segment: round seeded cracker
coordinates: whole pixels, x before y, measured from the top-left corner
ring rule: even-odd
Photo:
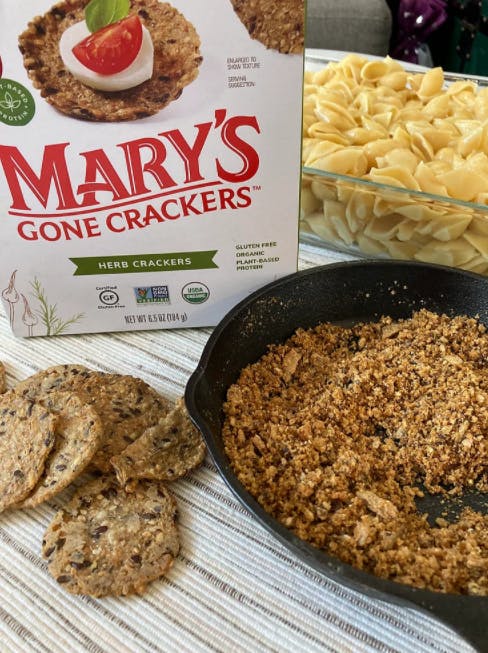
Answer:
[[[75,394],[64,392],[52,392],[43,399],[42,403],[47,409],[58,417],[55,429],[55,443],[46,461],[44,470],[37,484],[30,495],[25,499],[19,507],[27,508],[35,506],[53,497],[72,482],[86,467],[99,447],[102,437],[102,422],[91,406],[85,404],[80,397]]]
[[[111,471],[110,459],[122,451],[135,440],[148,428],[155,425],[170,410],[170,403],[141,379],[127,375],[111,374],[106,374],[98,372],[92,372],[80,379],[75,391],[82,394],[100,417],[102,423],[103,433],[102,443],[92,460],[92,464],[101,471],[106,472]]]
[[[72,391],[91,407],[100,418],[103,432],[99,449],[92,460],[93,465],[104,472],[111,471],[110,458],[118,454],[141,435],[148,428],[155,425],[170,409],[170,403],[141,379],[127,375],[111,374],[90,370],[80,365],[71,364],[52,367],[40,372],[17,384],[15,391],[25,397],[43,399],[55,391]]]
[[[154,426],[149,428],[136,440],[117,456],[113,457],[111,461],[116,473],[118,481],[123,485],[130,479],[144,478],[171,481],[183,476],[203,462],[206,451],[206,446],[200,433],[191,422],[182,397],[176,403],[174,408]]]
[[[18,395],[35,400],[43,398],[51,392],[72,390],[78,387],[80,378],[88,375],[92,371],[82,365],[72,364],[64,364],[50,367],[44,370],[40,371],[17,383],[14,390]]]
[[[112,476],[92,481],[77,491],[67,506],[56,514],[45,534],[42,547],[43,555],[47,558],[49,571],[60,584],[69,591],[76,594],[85,594],[97,597],[111,595],[124,595],[143,592],[149,582],[161,577],[167,572],[179,550],[179,540],[176,522],[176,501],[162,483],[146,482],[133,483],[129,488],[122,488]]]
[[[0,361],[0,394],[4,393],[7,389],[6,372],[4,364]]]
[[[235,11],[253,39],[260,41],[266,48],[276,50],[284,54],[301,54],[304,48],[304,0],[281,0],[277,2],[273,0],[231,0]]]
[[[89,0],[64,0],[51,8],[46,14],[34,18],[19,38],[19,47],[23,55],[25,68],[34,85],[45,99],[58,110],[73,117],[93,121],[120,121],[137,119],[153,115],[180,96],[184,88],[197,77],[199,66],[202,60],[199,49],[200,40],[194,26],[170,4],[156,0],[131,0],[130,14],[137,14],[151,35],[154,48],[153,74],[150,79],[133,88],[117,92],[105,92],[96,90],[82,84],[65,68],[59,53],[59,43],[62,33],[70,26],[84,19],[84,9]]]
[[[55,429],[56,417],[42,405],[17,395],[12,390],[0,395],[0,512],[6,508],[15,505],[29,495],[43,472],[46,460],[53,446],[55,439]]]

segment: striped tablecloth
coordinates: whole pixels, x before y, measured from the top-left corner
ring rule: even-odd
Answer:
[[[190,477],[171,484],[179,505],[182,548],[166,580],[154,582],[142,597],[95,599],[67,594],[49,575],[40,553],[42,535],[53,514],[65,496],[29,511],[11,511],[0,515],[0,652],[5,653],[70,653],[74,652],[115,653],[291,652],[296,653],[334,652],[435,653],[467,653],[473,650],[454,633],[423,614],[364,597],[325,578],[305,566],[263,530],[230,493],[208,458],[202,467]],[[4,314],[0,316],[0,359],[5,362],[10,385],[40,369],[59,363],[78,362],[99,370],[138,375],[171,400],[183,394],[186,382],[196,365],[211,329],[108,334],[20,340],[11,335]],[[300,259],[301,268],[347,258],[302,245]]]

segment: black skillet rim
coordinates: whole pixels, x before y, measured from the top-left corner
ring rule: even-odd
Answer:
[[[293,284],[295,279],[321,274],[333,269],[342,269],[347,270],[354,267],[378,267],[382,266],[416,268],[443,271],[451,275],[488,283],[488,279],[478,274],[445,266],[411,261],[363,260],[334,263],[318,266],[287,275],[269,283],[250,294],[233,307],[222,319],[212,332],[202,352],[199,363],[187,382],[185,393],[185,400],[191,419],[203,434],[215,466],[226,484],[237,499],[257,520],[264,528],[301,561],[311,567],[317,572],[338,583],[346,586],[367,596],[413,608],[423,608],[429,612],[436,614],[434,606],[445,598],[455,599],[471,609],[480,609],[488,607],[488,598],[469,595],[449,594],[421,589],[380,578],[368,572],[360,570],[333,557],[303,541],[267,513],[247,491],[234,474],[221,447],[217,440],[208,428],[196,405],[195,397],[199,384],[203,378],[214,348],[229,324],[235,320],[242,312],[259,299],[286,285]]]

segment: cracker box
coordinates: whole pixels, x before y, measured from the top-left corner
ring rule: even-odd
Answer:
[[[239,300],[262,285],[297,269],[303,54],[303,0],[170,0],[64,0],[55,5],[49,0],[0,0],[0,243],[0,294],[15,335],[26,336],[214,325]]]

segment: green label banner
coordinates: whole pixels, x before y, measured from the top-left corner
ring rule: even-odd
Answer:
[[[99,256],[75,258],[68,259],[77,267],[73,276],[88,275],[157,272],[164,271],[195,270],[217,268],[213,258],[218,250],[207,251],[185,252],[132,255]]]

